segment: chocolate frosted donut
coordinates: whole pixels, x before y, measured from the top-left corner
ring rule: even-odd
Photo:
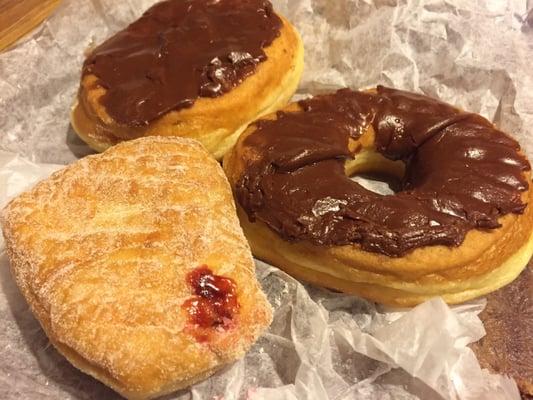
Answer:
[[[256,255],[303,279],[386,303],[405,305],[415,304],[435,295],[441,295],[449,302],[463,301],[496,289],[514,279],[527,263],[533,251],[533,213],[527,204],[531,196],[530,167],[517,142],[477,114],[467,113],[428,97],[379,86],[373,92],[360,92],[343,89],[333,94],[302,101],[255,123],[242,135],[234,149],[225,160],[225,169],[230,177],[241,214],[241,220]],[[384,173],[396,176],[398,184],[394,195],[383,195],[369,191],[349,177],[362,172]]]
[[[78,101],[73,109],[72,120],[75,130],[90,146],[100,151],[122,140],[151,135],[164,135],[188,136],[198,139],[216,156],[220,156],[230,147],[247,124],[264,113],[271,112],[285,104],[296,89],[303,66],[303,50],[298,34],[288,22],[274,12],[271,3],[265,0],[227,0],[213,1],[191,0],[168,0],[157,4],[145,12],[141,18],[94,49],[84,62]]]

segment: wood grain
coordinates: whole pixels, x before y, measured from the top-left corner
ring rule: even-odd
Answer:
[[[533,331],[533,259],[519,277],[512,283],[486,296],[488,304],[480,316],[486,330],[486,336],[471,346],[478,358],[482,367],[486,368],[495,373],[509,375],[515,379],[522,394],[523,398],[533,398],[533,339],[531,335]]]
[[[0,0],[0,51],[3,51],[24,35],[36,27],[47,17],[54,11],[56,7],[60,4],[61,0]]]

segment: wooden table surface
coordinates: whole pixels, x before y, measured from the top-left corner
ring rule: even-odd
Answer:
[[[56,7],[60,4],[61,0],[0,0],[0,51],[4,50],[38,25],[55,10]]]

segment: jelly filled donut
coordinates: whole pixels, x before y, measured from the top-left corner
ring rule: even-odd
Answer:
[[[93,149],[101,151],[121,141],[146,136],[182,136],[198,140],[218,159],[231,147],[250,122],[285,105],[296,90],[303,68],[303,45],[295,28],[285,19],[273,11],[271,3],[265,0],[167,0],[155,5],[145,12],[142,17],[94,49],[84,62],[78,95],[71,114],[72,125],[77,134]]]
[[[197,141],[175,137],[149,137],[121,143],[101,154],[86,157],[66,167],[14,199],[0,213],[5,245],[14,279],[53,346],[77,368],[99,380],[130,400],[152,399],[189,386],[204,379],[243,356],[270,323],[273,311],[255,276],[252,256],[236,215],[231,190],[220,165]],[[87,395],[83,397],[102,400],[118,397],[109,395],[104,397]]]
[[[481,116],[463,111],[425,96],[379,86],[374,91],[362,92],[347,89],[291,104],[283,110],[257,121],[242,134],[233,150],[225,156],[224,167],[232,185],[238,205],[241,223],[255,255],[304,280],[387,304],[405,306],[414,305],[434,296],[442,296],[448,303],[457,303],[488,293],[512,281],[526,265],[533,252],[533,208],[527,205],[533,196],[530,183],[530,166],[516,141],[497,129]],[[397,176],[399,189],[392,195],[383,195],[367,190],[349,177],[362,172],[384,173]]]

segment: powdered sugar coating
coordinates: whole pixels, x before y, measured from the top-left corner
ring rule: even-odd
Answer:
[[[74,364],[130,398],[141,398],[170,391],[187,385],[211,373],[221,365],[240,357],[270,321],[271,311],[255,279],[251,254],[238,222],[229,186],[221,168],[196,141],[180,138],[151,137],[119,144],[101,155],[89,156],[63,169],[8,204],[2,215],[4,234],[14,276],[22,292],[54,345]],[[186,280],[186,274],[201,264],[207,264],[216,274],[229,277],[236,282],[240,307],[234,329],[217,332],[209,343],[198,343],[190,333],[186,333],[187,317],[181,306],[192,294]]]

